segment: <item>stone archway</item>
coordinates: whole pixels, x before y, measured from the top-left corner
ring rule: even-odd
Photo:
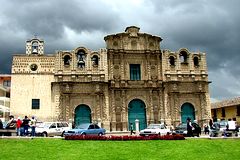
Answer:
[[[192,121],[195,120],[195,110],[194,106],[190,103],[184,103],[181,107],[181,121],[182,123],[186,123],[187,122],[187,118],[191,118]]]
[[[91,110],[89,106],[82,104],[78,106],[75,109],[75,115],[74,120],[75,126],[78,126],[85,123],[91,123],[92,121],[91,114]]]
[[[147,127],[146,118],[146,108],[145,103],[141,100],[139,99],[135,99],[131,101],[130,102],[128,106],[128,125],[130,128],[130,123],[133,123],[133,127],[134,131],[136,129],[135,126],[135,120],[138,119],[139,121],[139,129],[142,130],[140,129],[145,129]]]

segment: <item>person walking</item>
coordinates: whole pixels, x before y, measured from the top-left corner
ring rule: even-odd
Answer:
[[[25,118],[23,120],[24,133],[23,133],[26,137],[28,134],[29,122],[30,120],[26,115]]]
[[[33,115],[30,123],[30,125],[32,130],[31,135],[33,137],[35,137],[35,132],[36,124],[36,120],[34,116]]]
[[[7,124],[5,128],[8,129],[16,129],[16,120],[15,122],[14,117],[15,116],[11,115],[8,117],[10,118],[8,122],[7,123]]]
[[[1,118],[0,121],[0,129],[3,129],[3,124]]]
[[[22,122],[19,116],[16,123],[17,132],[17,136],[20,136],[21,134],[21,128]]]
[[[193,133],[192,129],[193,127],[192,126],[191,119],[189,118],[187,118],[187,137],[193,137]]]
[[[131,134],[130,132],[131,136],[134,132],[133,131],[133,123],[130,123],[130,128]]]

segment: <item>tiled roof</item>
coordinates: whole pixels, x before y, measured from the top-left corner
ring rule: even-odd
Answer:
[[[211,107],[212,109],[219,108],[227,107],[232,106],[240,105],[240,97],[235,97],[235,98],[224,100],[219,102],[211,103]]]

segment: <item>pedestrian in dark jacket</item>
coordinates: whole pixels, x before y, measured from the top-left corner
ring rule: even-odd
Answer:
[[[24,128],[24,133],[23,133],[26,137],[28,134],[29,122],[30,120],[26,115],[24,119],[23,118],[23,123],[22,124]]]
[[[1,118],[0,121],[0,129],[3,129],[3,124]]]

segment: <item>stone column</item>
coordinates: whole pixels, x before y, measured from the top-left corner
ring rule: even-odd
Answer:
[[[114,90],[112,90],[111,95],[112,106],[111,107],[112,112],[111,115],[112,115],[111,122],[112,126],[110,127],[112,127],[112,131],[116,131],[116,117],[115,102],[115,97]]]
[[[65,98],[66,110],[65,121],[68,121],[70,117],[69,113],[70,111],[70,96],[68,95],[66,95]]]
[[[150,115],[149,124],[154,123],[154,110],[152,100],[153,93],[152,95],[152,90],[150,90],[149,93],[149,111]]]
[[[169,103],[169,97],[166,91],[164,91],[164,120],[168,125],[171,121],[171,110],[170,109],[171,107]]]
[[[150,80],[151,80],[151,69],[149,61],[150,59],[150,54],[147,54],[147,67],[146,65],[147,69],[146,72],[147,70],[147,79]]]
[[[124,56],[122,52],[120,55],[120,62],[121,62],[120,66],[120,70],[121,74],[120,72],[121,78],[121,80],[124,80],[125,79],[124,75],[125,77],[124,72],[125,74],[124,70],[124,66],[125,68],[124,63]]]
[[[111,122],[110,118],[109,103],[109,93],[108,88],[109,87],[105,86],[105,93],[104,91],[105,99],[105,106],[101,108],[103,108],[104,109],[100,112],[103,114],[101,118],[102,118],[104,126],[105,129],[109,131],[110,131],[110,120]]]
[[[113,53],[110,53],[109,61],[110,65],[109,67],[110,69],[110,77],[109,77],[112,81],[113,79]]]
[[[122,121],[123,131],[127,131],[128,130],[127,125],[128,127],[127,122],[127,114],[126,107],[127,109],[126,104],[126,100],[125,96],[126,98],[125,90],[122,90]]]
[[[160,124],[163,120],[164,116],[164,107],[163,98],[163,94],[161,93],[163,93],[160,89],[158,93],[159,94],[158,98],[159,96],[159,112],[158,117],[159,115],[158,120]]]
[[[55,106],[53,110],[55,110],[51,113],[53,114],[52,117],[52,121],[55,121],[59,120],[59,119],[61,108],[60,109],[61,103],[60,88],[59,84],[54,85],[56,86],[55,89],[56,89],[55,92],[56,93],[54,98]]]

